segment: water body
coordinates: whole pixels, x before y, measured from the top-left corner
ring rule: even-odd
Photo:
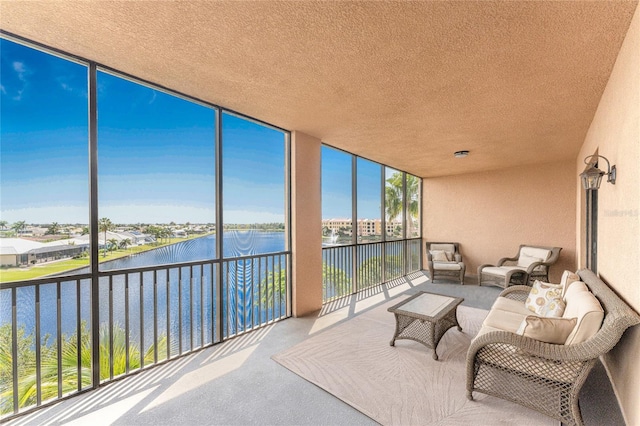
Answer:
[[[204,237],[191,239],[178,243],[106,262],[100,263],[100,270],[104,271],[134,268],[215,259],[216,243],[216,235],[209,235]],[[285,232],[235,231],[225,231],[223,238],[223,246],[224,258],[232,258],[267,253],[281,252],[285,250]],[[78,271],[78,273],[90,272],[88,267]]]
[[[185,279],[181,284],[178,278],[178,267],[158,274],[158,283],[170,282],[168,296],[166,284],[157,286],[158,309],[155,313],[159,334],[166,334],[167,296],[169,297],[169,305],[171,334],[177,337],[179,329],[178,313],[180,309],[177,294],[182,291],[182,320],[183,348],[191,344],[187,341],[191,333],[200,337],[201,305],[205,319],[205,333],[211,333],[211,310],[216,298],[207,284],[212,281],[210,268],[198,268],[194,273],[193,286]],[[146,349],[153,339],[154,307],[153,280],[151,272],[143,274],[144,286],[140,291],[140,274],[129,274],[128,282],[129,292],[125,297],[125,274],[114,275],[112,285],[113,290],[110,296],[108,279],[102,278],[99,285],[100,324],[108,323],[109,299],[113,301],[113,321],[123,327],[125,322],[125,306],[128,297],[131,340],[138,341],[143,334]],[[215,259],[216,235],[208,235],[99,264],[101,271],[119,270]],[[282,232],[236,231],[226,231],[223,240],[224,258],[232,258],[284,251],[286,234]],[[245,312],[253,286],[253,274],[243,271],[252,266],[247,262],[239,261],[237,269],[239,276],[230,276],[230,304],[242,311],[238,321],[243,321],[245,317],[252,323],[267,320],[270,314],[265,312],[261,318],[252,318],[253,312]],[[55,284],[40,286],[40,322],[42,340],[48,334],[52,343],[57,335],[57,297]],[[75,280],[61,284],[61,332],[68,336],[76,331],[76,304],[77,296]],[[26,335],[35,331],[35,287],[28,286],[17,290],[17,311],[18,327],[24,327]],[[90,280],[82,280],[80,291],[80,308],[81,320],[90,323],[90,297],[91,289]],[[0,325],[11,321],[11,290],[1,290],[0,295]],[[236,313],[234,309],[228,313],[233,319],[230,333],[247,324],[235,322]],[[144,311],[144,330],[140,330],[140,304]],[[274,266],[262,265],[263,278]],[[90,272],[89,266],[73,273]],[[178,342],[172,339],[171,346],[177,346]],[[201,281],[205,284],[200,292]],[[194,318],[193,324],[187,318]],[[197,340],[193,346],[200,345]]]

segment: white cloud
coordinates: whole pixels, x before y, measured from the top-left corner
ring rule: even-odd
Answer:
[[[1,218],[11,223],[24,220],[27,223],[48,223],[57,222],[62,224],[67,223],[88,223],[89,219],[88,210],[86,207],[69,206],[48,206],[46,207],[32,207],[2,210],[0,213]]]
[[[27,71],[26,66],[21,62],[16,61],[12,64],[14,69],[18,74],[20,79],[22,80],[24,75]]]
[[[18,79],[23,83],[22,87],[16,90],[16,95],[13,96],[12,99],[18,101],[22,99],[22,96],[28,84],[27,77],[31,73],[23,62],[15,61],[12,64],[14,70],[17,74]],[[6,90],[3,86],[3,93],[6,94]]]

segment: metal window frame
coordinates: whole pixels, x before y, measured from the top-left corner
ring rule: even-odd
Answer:
[[[2,418],[8,420],[97,388],[101,386],[100,357],[100,278],[106,278],[111,286],[113,275],[122,274],[128,278],[130,273],[140,273],[140,304],[143,299],[143,284],[142,271],[153,270],[154,294],[154,338],[157,343],[157,301],[156,297],[157,271],[150,267],[104,271],[99,270],[98,140],[98,113],[97,82],[98,72],[106,73],[213,110],[215,121],[214,125],[215,175],[214,182],[217,236],[222,236],[223,219],[222,116],[228,114],[283,133],[285,146],[285,206],[285,252],[265,253],[258,256],[285,256],[284,266],[287,270],[287,286],[285,318],[291,316],[292,278],[291,272],[293,259],[291,233],[291,131],[230,109],[219,106],[134,76],[89,59],[68,53],[0,29],[0,38],[31,48],[86,67],[88,75],[87,81],[88,123],[87,148],[89,152],[88,184],[90,273],[54,278],[57,285],[58,330],[60,326],[60,284],[65,279],[77,282],[76,287],[80,289],[80,283],[88,278],[90,286],[90,336],[92,348],[91,384],[86,388],[79,378],[78,392],[64,396],[58,383],[58,398],[42,403],[40,386],[38,382],[36,406],[20,411],[17,398],[14,398],[14,413]],[[212,287],[211,298],[215,298],[215,311],[218,315],[211,314],[211,345],[225,340],[222,298],[224,264],[238,260],[233,258],[224,258],[223,238],[216,238],[216,259],[205,259],[198,262],[156,265],[166,269],[167,282],[159,285],[166,285],[167,323],[167,351],[165,360],[157,362],[157,347],[154,354],[154,365],[159,365],[177,358],[171,356],[170,314],[169,310],[170,298],[169,277],[172,267],[177,267],[180,276],[182,267],[189,266],[192,275],[191,263],[201,263],[204,272],[204,263],[211,264],[211,277]],[[0,288],[11,289],[12,321],[13,337],[17,334],[16,291],[23,286],[36,285],[37,309],[39,313],[39,285],[52,280],[44,278],[19,282],[3,283]],[[13,388],[17,396],[17,358],[14,357],[12,365],[14,379]],[[177,357],[193,353],[193,328],[190,324],[190,350],[185,353],[180,352]],[[108,313],[112,327],[112,293],[109,297]],[[144,355],[141,349],[140,358],[140,368],[130,374],[144,370]],[[143,308],[141,304],[139,321],[143,330]],[[113,359],[110,363],[109,381],[113,379]],[[12,341],[13,353],[17,352],[17,340]],[[36,314],[36,328],[40,329],[40,317]],[[61,334],[59,330],[58,335],[59,359]],[[218,328],[218,342],[215,338],[216,324]],[[78,321],[78,339],[80,342],[80,326]],[[36,376],[40,377],[39,361]],[[36,342],[40,340],[40,333],[37,333]],[[80,300],[79,289],[75,299]],[[141,344],[144,340],[144,335],[141,331]],[[200,349],[206,347],[201,340]],[[183,315],[180,307],[177,315]],[[178,290],[183,286],[179,281]],[[191,306],[190,317],[194,313]],[[189,286],[193,285],[191,276]],[[114,350],[111,343],[109,351]],[[182,346],[182,337],[178,343]],[[62,365],[58,362],[59,371]],[[79,312],[75,315],[80,318]]]

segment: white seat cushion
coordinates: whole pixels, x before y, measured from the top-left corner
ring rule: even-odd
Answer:
[[[505,311],[497,309],[491,309],[483,323],[483,325],[510,332],[515,333],[518,329],[523,320],[527,315],[523,315],[520,313]]]
[[[459,264],[455,262],[435,262],[434,260],[433,265],[434,270],[460,270],[461,268],[460,264]]]
[[[532,314],[532,312],[528,310],[523,302],[518,300],[511,299],[504,297],[498,297],[494,303],[491,309],[496,309],[500,310],[519,314],[525,317]]]
[[[490,267],[486,267],[482,269],[482,273],[486,273],[492,275],[505,277],[509,271],[516,270],[526,271],[526,267],[515,266],[502,266],[498,267],[494,266]]]

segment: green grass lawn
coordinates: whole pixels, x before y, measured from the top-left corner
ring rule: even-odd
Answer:
[[[87,266],[89,265],[89,257],[80,259],[70,259],[44,264],[38,264],[23,268],[9,268],[0,270],[0,283],[33,279]],[[185,238],[172,238],[157,245],[151,245],[133,246],[126,249],[120,249],[112,251],[108,251],[106,256],[103,256],[104,252],[100,250],[99,257],[99,262],[103,262],[158,248],[188,240]],[[199,235],[193,238],[203,237]]]

